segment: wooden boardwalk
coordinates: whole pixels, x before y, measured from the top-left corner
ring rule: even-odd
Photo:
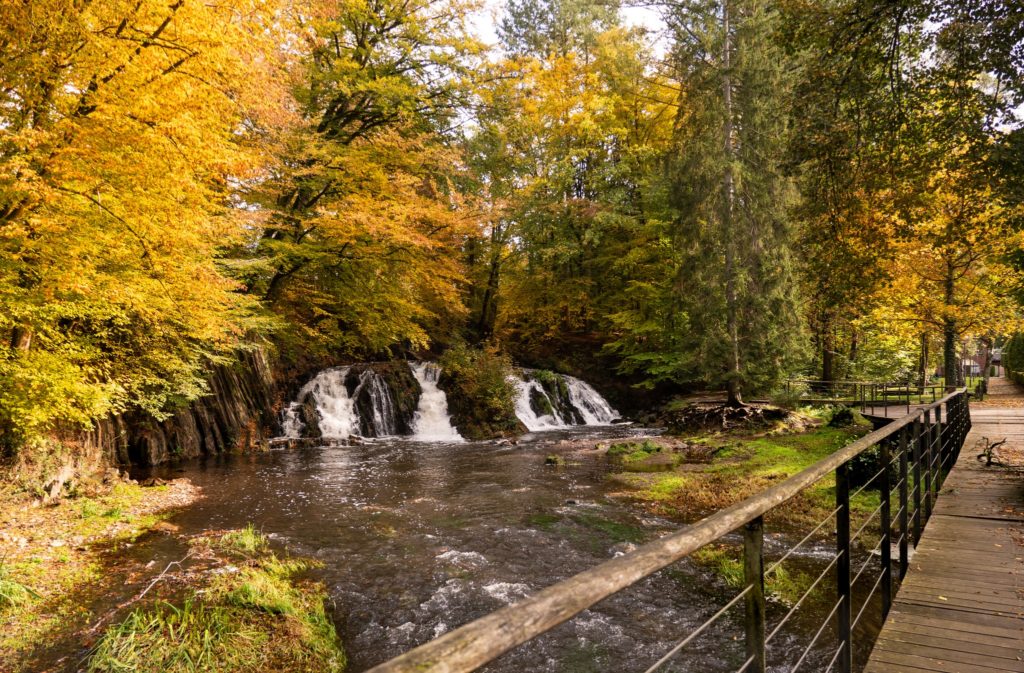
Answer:
[[[1024,459],[1024,391],[1005,379],[993,379],[989,401],[971,406],[972,427],[958,461],[944,483],[935,508],[910,563],[910,567],[866,667],[865,673],[918,673],[922,671],[953,673],[1024,673]],[[1000,450],[1005,461],[1016,464],[1016,468],[986,467],[976,457],[983,437],[993,441],[1008,439]]]

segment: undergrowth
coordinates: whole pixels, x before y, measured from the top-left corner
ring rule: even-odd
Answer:
[[[196,543],[202,556],[215,559],[217,567],[205,574],[207,581],[176,604],[163,600],[134,611],[123,621],[107,630],[88,658],[87,673],[255,673],[278,670],[300,673],[341,673],[347,663],[334,628],[325,611],[323,586],[303,580],[300,575],[315,564],[310,561],[280,558],[269,550],[268,539],[251,525],[215,538],[200,538]]]

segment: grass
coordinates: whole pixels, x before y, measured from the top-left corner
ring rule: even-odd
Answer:
[[[219,540],[220,545],[229,550],[247,554],[254,554],[263,550],[267,547],[268,543],[267,539],[263,534],[256,530],[253,524],[249,523],[245,528],[235,531],[231,531],[221,536]]]
[[[691,554],[689,558],[699,565],[712,571],[731,589],[741,589],[745,583],[742,555],[739,549],[725,545],[710,544]],[[800,571],[789,571],[781,565],[765,578],[765,592],[776,600],[788,606],[794,605],[812,585],[815,579],[811,574]]]
[[[215,538],[198,540],[206,555],[213,554],[218,568],[176,604],[163,600],[136,610],[120,623],[107,630],[88,658],[87,673],[257,673],[274,669],[300,673],[339,673],[346,667],[346,658],[324,607],[325,591],[322,585],[302,580],[301,574],[314,565],[311,561],[281,558],[269,550],[268,539],[252,526]]]
[[[758,493],[812,465],[867,432],[869,428],[863,424],[838,428],[820,426],[797,434],[768,434],[760,436],[742,436],[726,435],[691,438],[687,441],[707,445],[713,449],[713,460],[703,465],[688,464],[665,472],[637,474],[628,469],[611,477],[627,489],[628,496],[644,504],[657,514],[692,521]],[[834,493],[834,478],[829,475],[767,515],[768,522],[795,525],[815,524],[831,512]],[[853,499],[852,508],[853,514],[872,512],[879,502],[877,492],[865,491]]]
[[[10,567],[5,563],[0,560],[0,613],[9,608],[23,605],[33,599],[40,597],[37,593],[14,578],[14,573]]]
[[[143,487],[131,483],[117,482],[104,488],[78,489],[73,497],[66,497],[52,505],[40,506],[29,494],[10,488],[0,490],[0,526],[7,537],[6,552],[0,564],[0,670],[16,673],[39,670],[44,666],[34,658],[55,647],[63,647],[79,638],[77,634],[97,617],[92,611],[108,595],[120,591],[134,561],[107,553],[135,540],[169,515],[173,508],[188,500],[191,492],[184,486]]]

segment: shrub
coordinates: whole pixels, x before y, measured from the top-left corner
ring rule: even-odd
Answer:
[[[491,349],[472,348],[459,343],[447,351],[439,361],[443,371],[438,384],[446,393],[450,413],[454,424],[463,436],[470,439],[487,439],[515,434],[521,431],[522,427],[515,413],[517,391],[514,382],[514,371],[510,359]]]

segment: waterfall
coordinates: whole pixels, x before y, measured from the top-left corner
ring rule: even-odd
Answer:
[[[414,433],[413,440],[425,441],[460,442],[464,441],[456,429],[452,426],[445,393],[438,387],[437,383],[441,370],[435,363],[421,362],[410,365],[414,375],[422,388],[413,422]]]
[[[370,363],[325,369],[304,385],[283,413],[282,424],[285,438],[342,440],[352,437],[370,438],[404,436],[421,441],[458,442],[465,441],[452,425],[445,393],[437,384],[442,370],[433,362],[406,363],[398,361],[387,363]],[[617,412],[593,387],[578,378],[544,371],[524,369],[510,379],[516,386],[516,414],[530,432],[578,426],[608,425],[618,418]]]
[[[563,377],[567,384],[571,403],[583,417],[585,425],[607,425],[618,419],[619,415],[606,399],[602,396],[585,381],[567,375]]]
[[[382,437],[396,435],[396,414],[392,394],[383,378],[371,369],[367,369],[360,373],[358,386],[352,394],[354,400],[358,399],[361,392],[365,389],[369,398],[369,408],[371,412],[367,419],[359,418],[363,436]]]
[[[531,432],[583,425],[607,425],[619,418],[618,414],[604,398],[586,382],[571,376],[533,370],[523,369],[519,377],[511,379],[517,387],[516,415]]]
[[[538,382],[514,377],[509,378],[515,385],[518,392],[515,408],[516,415],[530,431],[538,431],[569,427],[557,413],[548,394]],[[534,397],[539,397],[545,401],[552,412],[548,414],[535,411],[531,402]]]
[[[323,370],[300,389],[296,401],[291,403],[285,411],[282,423],[285,437],[292,438],[311,436],[332,439],[344,439],[352,436],[369,437],[383,437],[397,434],[397,415],[393,395],[383,377],[368,367],[356,372],[350,366]],[[318,426],[318,432],[308,432],[311,415]]]
[[[290,404],[285,413],[283,424],[286,438],[300,438],[307,425],[299,418],[304,405],[311,401],[315,406],[321,435],[326,438],[340,439],[359,434],[359,421],[353,399],[349,394],[345,383],[349,373],[349,366],[323,370],[301,388],[297,396],[297,401]]]

